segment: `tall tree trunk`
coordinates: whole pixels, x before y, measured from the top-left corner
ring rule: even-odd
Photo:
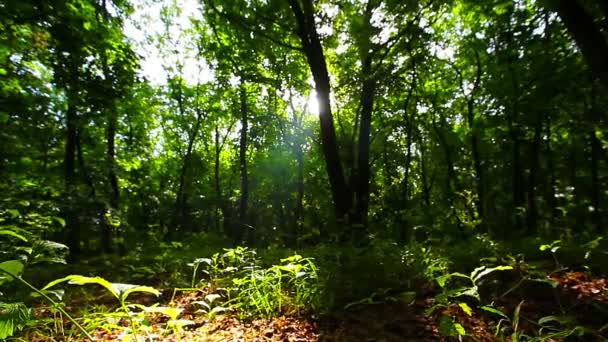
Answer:
[[[426,160],[425,151],[426,153],[424,142],[424,138],[420,137],[420,160],[419,160],[421,171],[420,169],[421,174],[422,186],[424,203],[427,208],[430,207],[430,193],[431,187],[428,180],[428,170]]]
[[[331,86],[326,62],[321,42],[315,24],[314,6],[312,0],[288,0],[297,23],[297,33],[301,41],[315,84],[315,88],[319,105],[319,113],[322,147],[332,194],[336,219],[340,222],[349,221],[348,215],[351,207],[351,195],[346,183],[339,153],[330,100]]]
[[[478,216],[482,223],[485,224],[484,219],[485,221],[485,180],[479,148],[480,139],[476,122],[474,106],[475,98],[474,96],[481,84],[482,70],[481,61],[478,53],[475,51],[476,63],[476,77],[473,86],[473,92],[468,96],[467,103],[467,120],[469,128],[471,132],[471,147],[476,180],[477,194],[477,199],[476,203]]]
[[[250,243],[251,242],[253,234],[250,230],[248,224],[248,208],[249,186],[247,165],[248,121],[247,92],[244,84],[241,82],[240,89],[240,103],[241,125],[241,129],[239,147],[239,160],[240,182],[239,216],[239,223],[238,230],[235,235],[237,238],[235,243],[238,243],[245,235]]]
[[[414,127],[413,119],[414,120],[413,111],[410,111],[410,101],[413,93],[416,88],[417,82],[415,73],[413,73],[414,79],[412,84],[404,101],[403,107],[404,113],[404,121],[406,133],[406,152],[404,169],[402,209],[406,211],[409,207],[409,203],[411,194],[410,177],[410,172],[412,161],[412,151]],[[401,241],[406,242],[410,234],[410,228],[406,218],[403,212],[397,214],[398,216],[397,221],[400,221],[402,226],[400,230]],[[417,99],[416,97],[413,108],[417,108]],[[424,175],[424,181],[426,181],[426,175]],[[426,182],[423,186],[426,186]]]
[[[528,189],[527,193],[528,197],[527,214],[526,216],[527,220],[527,233],[532,234],[537,231],[538,212],[536,199],[537,176],[539,165],[540,151],[542,128],[543,124],[541,114],[537,114],[538,116],[534,129],[534,136],[532,145],[531,158],[532,159],[528,181]]]
[[[589,135],[591,147],[591,206],[593,207],[592,218],[592,224],[595,231],[598,232],[602,229],[601,200],[602,186],[599,177],[599,161],[601,156],[602,150],[601,142],[598,138],[596,132],[596,126],[595,122],[599,122],[601,117],[597,105],[597,89],[595,79],[592,78],[590,116],[594,118],[593,123],[590,128]]]
[[[294,220],[291,245],[297,246],[301,234],[303,229],[303,215],[304,185],[304,155],[301,138],[301,127],[297,125],[299,139],[297,141],[297,146],[295,146],[296,152],[295,150],[297,165],[297,174],[296,189],[297,187],[296,200],[294,214]]]
[[[196,108],[196,120],[193,129],[189,134],[188,144],[182,162],[179,178],[178,189],[176,194],[175,205],[173,215],[173,227],[170,228],[166,237],[168,239],[174,238],[173,234],[177,233],[178,227],[182,229],[184,224],[186,209],[186,203],[185,186],[188,169],[191,163],[191,161],[194,145],[197,139],[203,117],[203,113],[198,103],[199,91],[197,85],[196,98],[197,103]],[[178,99],[178,109],[182,117],[185,113],[185,110],[183,106],[183,94],[182,85],[180,84]]]
[[[118,184],[118,178],[116,173],[115,150],[115,140],[117,125],[117,115],[115,102],[113,98],[110,98],[105,105],[106,105],[107,124],[106,129],[106,142],[107,146],[106,155],[106,164],[109,189],[109,200],[110,208],[104,215],[103,219],[101,240],[103,252],[110,253],[113,251],[112,241],[114,228],[110,221],[114,213],[118,211],[120,194]],[[113,83],[108,64],[107,54],[102,50],[102,58],[103,70],[107,83],[108,89],[111,89]],[[110,215],[110,217],[105,217],[106,214]]]
[[[552,137],[551,122],[550,118],[547,119],[546,130],[547,141],[545,153],[547,157],[547,166],[549,174],[549,181],[547,194],[548,202],[550,209],[550,221],[551,227],[555,227],[557,212],[557,205],[555,193],[556,186],[557,186],[555,174],[555,170],[554,155],[552,147]]]
[[[221,187],[220,180],[220,155],[221,151],[220,138],[219,128],[217,124],[215,126],[215,147],[214,170],[214,178],[215,200],[215,231],[220,233],[221,229],[221,225],[220,221],[223,214],[223,203]]]
[[[70,256],[71,260],[76,261],[81,254],[80,241],[81,241],[80,226],[77,221],[77,214],[74,207],[77,201],[75,169],[77,130],[76,122],[77,118],[76,105],[75,107],[76,89],[70,89],[70,94],[68,98],[68,107],[66,113],[66,128],[67,126],[64,163],[64,174],[65,190],[67,201],[64,210],[64,218],[66,223],[65,227],[68,235],[67,244],[70,249]]]
[[[521,93],[519,81],[513,65],[515,58],[512,54],[511,48],[513,37],[513,33],[511,30],[511,22],[509,18],[509,28],[505,35],[507,35],[506,57],[507,70],[508,70],[511,83],[511,90],[512,92],[509,107],[507,110],[507,120],[509,135],[511,140],[512,164],[512,199],[515,230],[520,231],[523,227],[523,218],[521,208],[524,208],[525,202],[523,179],[520,150],[521,146],[520,135],[520,131],[518,125],[520,98]],[[510,19],[513,14],[511,12]]]
[[[364,238],[367,228],[369,204],[370,180],[370,164],[369,160],[370,150],[371,121],[374,103],[376,81],[371,74],[371,56],[368,55],[363,64],[362,73],[365,78],[363,85],[361,99],[361,119],[359,132],[358,151],[357,182],[354,186],[356,197],[356,203],[353,223],[361,226],[354,228],[353,237],[358,241]]]
[[[586,60],[596,77],[598,77],[607,88],[608,86],[608,42],[601,30],[596,24],[592,15],[589,14],[579,0],[552,0],[554,6],[563,23],[576,42]],[[600,0],[604,4],[607,0]],[[606,8],[605,4],[602,7]],[[603,14],[608,16],[608,13]]]
[[[112,216],[118,211],[120,194],[118,184],[118,178],[116,173],[115,150],[115,140],[117,125],[117,114],[115,100],[115,94],[113,90],[114,82],[108,63],[108,58],[106,50],[102,49],[100,53],[101,57],[105,89],[109,92],[106,96],[104,106],[105,114],[107,118],[106,133],[106,166],[108,189],[109,208],[102,208],[101,219],[102,224],[101,245],[103,251],[110,254],[113,250],[112,244],[114,227],[112,223]],[[110,15],[107,11],[106,0],[102,0],[100,4],[96,6],[96,10],[99,21],[101,25],[110,25]]]
[[[590,136],[591,150],[591,204],[593,208],[592,217],[592,223],[595,231],[599,232],[602,227],[601,212],[601,195],[602,187],[599,179],[598,166],[601,150],[601,141],[597,138],[594,125],[593,124],[589,133]]]

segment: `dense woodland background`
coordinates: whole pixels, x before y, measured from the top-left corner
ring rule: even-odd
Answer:
[[[69,260],[74,263],[102,253],[123,255],[155,244],[180,242],[184,245],[213,243],[222,247],[247,246],[267,249],[352,246],[426,244],[458,247],[476,263],[483,255],[467,248],[502,243],[539,245],[557,240],[580,246],[590,241],[601,242],[606,233],[607,213],[608,143],[606,113],[608,106],[608,7],[604,1],[578,0],[364,0],[247,0],[205,0],[186,6],[180,1],[75,0],[53,1],[4,0],[0,7],[0,226],[25,238],[58,241],[69,246]],[[159,81],[151,81],[143,65],[152,66]],[[127,37],[125,26],[140,36]],[[7,250],[4,261],[18,252]],[[7,232],[7,246],[15,243]]]

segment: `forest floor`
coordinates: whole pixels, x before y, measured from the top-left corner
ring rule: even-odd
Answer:
[[[160,297],[160,304],[181,309],[180,319],[189,321],[188,325],[179,329],[167,330],[167,318],[159,314],[148,317],[150,329],[140,335],[147,335],[146,341],[452,341],[458,338],[441,336],[440,331],[441,317],[450,317],[461,324],[467,332],[463,340],[478,341],[499,341],[497,325],[507,329],[507,341],[513,341],[513,333],[530,337],[539,335],[538,319],[562,321],[565,317],[577,318],[576,326],[587,327],[570,333],[578,336],[577,341],[606,341],[606,315],[598,315],[592,308],[608,304],[608,280],[601,278],[594,278],[585,272],[564,272],[547,275],[558,284],[552,300],[547,300],[547,293],[526,293],[524,298],[509,295],[510,299],[496,298],[493,304],[507,314],[517,310],[517,323],[477,309],[469,313],[457,304],[451,304],[429,315],[427,310],[434,305],[435,285],[429,284],[421,289],[417,298],[409,303],[382,303],[365,305],[318,317],[314,315],[294,315],[268,319],[239,319],[238,315],[233,313],[221,314],[210,320],[206,314],[199,313],[194,303],[208,295],[208,290],[191,290],[174,293],[170,289]],[[115,328],[97,328],[92,335],[96,341],[124,341],[127,322],[121,319]],[[101,295],[93,302],[84,298],[71,299],[66,309],[78,315],[79,309],[103,306],[111,309],[112,296]],[[49,337],[39,331],[26,333],[28,341],[89,341],[85,339],[57,336]],[[51,308],[40,306],[35,311],[35,316],[41,320],[53,320]],[[142,295],[131,301],[146,305],[152,304],[158,298]],[[564,341],[557,333],[552,337],[548,330],[541,341]],[[70,331],[70,322],[64,319],[64,327],[58,331]]]

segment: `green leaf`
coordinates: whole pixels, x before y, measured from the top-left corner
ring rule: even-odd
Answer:
[[[539,319],[538,322],[539,325],[546,325],[551,322],[555,322],[561,325],[571,325],[575,323],[576,323],[576,319],[570,316],[559,316],[549,315],[551,316],[546,316]]]
[[[146,307],[142,310],[147,313],[159,313],[163,314],[167,316],[172,320],[176,320],[183,311],[183,309],[172,307]]]
[[[54,216],[54,217],[51,218],[58,223],[63,227],[65,227],[66,223],[64,218],[63,220],[63,218]]]
[[[440,276],[436,278],[435,279],[439,285],[439,286],[443,288],[449,279],[453,278],[454,277],[458,277],[468,279],[470,279],[470,277],[464,274],[456,272],[445,275],[441,276]]]
[[[454,323],[454,325],[453,326],[456,331],[459,337],[460,336],[464,336],[466,335],[466,331],[463,326],[459,323]]]
[[[56,297],[59,301],[62,301],[65,294],[65,291],[62,289],[56,289],[52,290],[48,290],[42,291],[47,295]],[[40,297],[40,295],[38,293],[34,292],[30,294],[33,297]]]
[[[56,285],[65,282],[69,282],[69,284],[81,285],[92,284],[97,284],[102,286],[108,290],[113,295],[119,300],[119,294],[114,288],[110,282],[100,277],[88,277],[80,275],[71,275],[52,281],[40,290],[45,291]]]
[[[216,300],[222,297],[221,296],[221,295],[212,293],[205,296],[205,301],[210,304],[211,304]]]
[[[499,310],[493,307],[489,306],[481,306],[480,309],[481,309],[488,312],[493,313],[502,317],[505,319],[510,321],[510,319],[506,314]]]
[[[168,321],[167,322],[167,327],[171,328],[175,328],[180,329],[184,327],[184,326],[193,325],[197,322],[195,322],[191,320],[181,319],[179,320],[173,319]]]
[[[477,276],[473,277],[473,282],[476,283],[483,277],[487,275],[496,271],[500,271],[511,270],[514,268],[511,266],[496,266],[498,267],[488,268],[486,269],[475,275]]]
[[[11,230],[0,230],[0,235],[12,236],[25,242],[29,241],[23,236]]]
[[[126,284],[113,283],[112,286],[119,294],[121,299],[124,301],[130,294],[138,292],[147,293],[152,294],[158,297],[161,294],[159,290],[149,286],[142,286]]]
[[[23,263],[17,260],[8,260],[0,263],[0,268],[3,272],[0,275],[0,284],[11,281],[15,278],[20,277],[23,272],[24,268]]]
[[[475,278],[478,273],[487,268],[485,267],[487,266],[482,266],[478,267],[471,272],[470,278],[473,279]]]
[[[513,329],[516,334],[518,330],[520,316],[521,306],[523,305],[524,301],[522,300],[517,306],[515,309],[513,316]]]
[[[12,218],[16,218],[20,216],[22,214],[16,209],[7,209],[6,211]]]
[[[31,318],[31,310],[22,303],[18,302],[19,303],[0,303],[0,339],[5,339],[14,335],[18,331],[24,328],[26,324]]]
[[[215,318],[217,315],[222,313],[231,311],[231,309],[230,308],[218,306],[219,307],[214,307],[208,314],[208,318],[211,320]]]
[[[463,302],[459,302],[458,305],[468,316],[472,316],[472,310],[468,304]]]
[[[399,294],[397,296],[398,301],[403,302],[401,303],[411,304],[416,298],[416,292],[414,291],[407,291]]]
[[[193,264],[198,264],[205,263],[209,265],[212,265],[212,260],[209,258],[198,258],[193,261]]]
[[[453,319],[447,316],[442,316],[439,323],[439,331],[441,335],[455,337],[462,336],[466,335],[466,331],[462,325],[453,321]]]

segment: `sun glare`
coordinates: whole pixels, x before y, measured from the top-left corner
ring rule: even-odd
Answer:
[[[308,114],[313,115],[318,115],[319,113],[319,103],[317,97],[316,91],[312,90],[310,94],[308,99],[307,106],[307,110]]]

